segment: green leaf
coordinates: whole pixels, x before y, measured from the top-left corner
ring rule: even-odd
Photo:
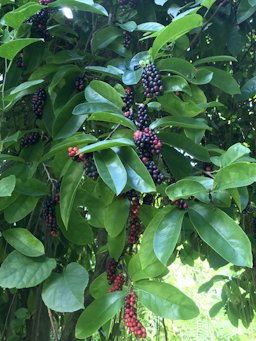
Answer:
[[[121,148],[118,154],[126,170],[127,174],[127,184],[132,188],[140,192],[146,193],[155,191],[155,185],[152,179],[145,166],[140,159],[135,151],[131,148]]]
[[[232,145],[229,149],[220,156],[220,161],[221,167],[225,167],[237,161],[242,157],[246,155],[249,155],[250,151],[251,150],[240,143],[235,143],[237,144]]]
[[[213,77],[210,83],[214,86],[218,88],[226,93],[231,95],[240,94],[240,88],[238,84],[231,74],[223,70],[215,68],[216,67],[206,67],[206,69],[212,72],[213,72]]]
[[[93,2],[92,0],[57,0],[47,5],[50,7],[61,7],[59,8],[67,7],[71,9],[77,10],[94,13],[101,15],[108,16],[106,9],[102,6]]]
[[[181,76],[188,80],[192,80],[195,76],[196,72],[196,68],[193,65],[193,64],[181,58],[177,58],[173,57],[175,58],[169,58],[163,59],[157,63],[158,68],[162,71],[165,71],[172,72]]]
[[[174,201],[181,198],[185,199],[195,195],[199,193],[203,193],[206,192],[206,188],[204,186],[197,182],[189,179],[182,179],[177,182],[173,184],[172,184],[166,188],[166,193],[170,199]]]
[[[92,50],[95,51],[99,49],[104,49],[108,46],[119,37],[122,35],[122,31],[116,27],[111,26],[107,26],[95,32],[93,36],[91,46],[92,44]]]
[[[80,153],[86,153],[103,150],[108,149],[113,147],[128,146],[134,146],[133,140],[132,142],[131,140],[124,138],[118,138],[120,139],[105,140],[98,142],[95,143],[80,149],[79,152]]]
[[[130,128],[131,130],[136,131],[137,129],[135,125],[131,120],[127,118],[122,114],[121,116],[121,114],[106,112],[100,112],[92,114],[91,114],[87,120],[101,121],[118,124]]]
[[[98,171],[102,179],[110,189],[118,195],[122,191],[126,184],[127,180],[127,174],[125,168],[122,163],[120,159],[116,153],[110,149],[96,152],[94,154],[94,160]]]
[[[138,25],[136,30],[138,31],[147,32],[156,32],[161,30],[165,28],[166,27],[161,24],[156,22],[146,22]]]
[[[125,199],[121,199],[117,198],[106,208],[105,213],[105,223],[104,225],[109,235],[113,238],[119,235],[124,228],[127,222],[128,216],[129,216],[130,204],[129,200]]]
[[[20,195],[13,203],[4,210],[4,216],[6,221],[10,224],[12,224],[19,221],[24,218],[32,211],[33,211],[37,203],[39,198],[37,197],[29,197],[24,195]]]
[[[232,56],[221,55],[219,56],[212,56],[196,60],[193,64],[196,66],[199,65],[203,64],[219,62],[232,61],[237,62],[237,60],[236,58]]]
[[[124,30],[129,32],[133,32],[137,27],[137,26],[136,22],[132,21],[128,21],[128,22],[117,24],[119,26]]]
[[[85,97],[88,102],[92,102],[93,103],[97,102],[104,103],[112,104],[118,108],[122,109],[123,105],[123,101],[120,94],[110,85],[109,84],[102,81],[94,80],[90,82],[90,84],[86,87],[85,92]]]
[[[242,266],[252,267],[252,255],[250,242],[247,236],[238,224],[220,209],[200,204],[191,204],[189,208],[189,217],[194,227],[202,239],[223,258],[235,265]]]
[[[56,144],[50,149],[50,151],[43,156],[42,161],[47,160],[53,156],[56,156],[59,152],[63,151],[68,150],[69,147],[77,146],[78,147],[83,146],[86,144],[92,143],[97,141],[97,138],[92,135],[79,132],[74,135],[74,136],[67,138],[63,141]]]
[[[46,183],[34,178],[30,178],[32,179],[25,181],[18,180],[16,186],[15,190],[20,193],[23,194],[30,196],[41,196],[49,194],[49,188]]]
[[[97,102],[93,103],[89,102],[91,103],[82,103],[75,107],[72,113],[74,115],[81,115],[95,113],[100,113],[104,112],[105,113],[109,112],[110,113],[123,114],[122,110],[116,107],[115,105],[108,103]]]
[[[119,80],[121,80],[124,72],[123,70],[119,69],[118,68],[111,65],[106,66],[108,67],[96,66],[88,66],[84,68],[87,70],[88,70],[96,72],[102,75],[110,76]]]
[[[165,94],[167,92],[177,92],[181,91],[191,96],[192,94],[190,87],[186,79],[181,76],[174,75],[176,76],[169,76],[163,77],[163,85],[165,90]]]
[[[176,208],[165,215],[160,222],[154,236],[153,245],[155,254],[160,261],[165,265],[168,265],[168,262],[175,248],[179,238],[184,215],[185,211],[180,210]]]
[[[186,135],[174,133],[163,132],[159,134],[159,136],[160,140],[165,144],[181,149],[197,159],[203,161],[207,161],[209,162],[210,160],[208,152],[205,147],[195,143],[190,139],[185,136]]]
[[[38,257],[44,255],[44,247],[42,243],[35,237],[34,237],[32,233],[26,229],[22,228],[12,228],[2,232],[3,236],[9,244],[19,252],[24,255],[30,257]]]
[[[231,164],[219,170],[217,174],[214,179],[214,190],[221,190],[233,188],[242,187],[250,185],[256,181],[256,164],[252,164],[247,162],[236,162],[238,163]]]
[[[193,129],[198,129],[213,130],[205,123],[207,122],[203,119],[199,118],[194,119],[194,118],[185,117],[171,116],[167,116],[169,117],[164,117],[156,120],[150,125],[150,129],[154,129],[156,128],[169,126]]]
[[[44,80],[40,79],[39,80],[31,81],[26,82],[22,83],[13,89],[11,90],[10,95],[15,95],[23,91],[35,86],[36,85],[38,85],[44,82]]]
[[[5,58],[9,60],[13,60],[17,54],[19,52],[24,48],[29,45],[35,42],[42,41],[43,41],[43,39],[35,38],[25,38],[23,39],[17,39],[6,42],[0,46],[0,57]]]
[[[84,291],[88,283],[89,277],[88,273],[84,267],[77,263],[74,262],[67,265],[67,266],[62,273],[52,273],[50,277],[44,282],[42,294],[42,298],[46,306],[55,311],[60,312],[73,312],[78,310],[84,308]]]
[[[242,86],[241,91],[242,99],[245,100],[246,100],[256,95],[256,76],[250,79]]]
[[[18,29],[23,22],[28,18],[32,16],[38,11],[44,7],[39,4],[35,3],[27,3],[22,6],[18,7],[17,9],[7,13],[4,17],[5,23],[10,26],[16,29]]]
[[[118,261],[122,254],[123,254],[127,239],[126,229],[123,229],[118,236],[117,236],[113,238],[109,236],[108,237],[108,241],[107,246],[108,244],[108,250],[110,257]]]
[[[143,69],[141,68],[137,70],[126,70],[123,75],[122,78],[123,83],[126,85],[133,85],[137,84],[140,80],[142,75]]]
[[[120,310],[124,302],[124,298],[127,293],[118,291],[119,292],[109,293],[92,302],[84,311],[80,316],[77,323],[75,333],[76,338],[80,339],[84,339],[92,335],[102,326],[108,321],[114,317]]]
[[[94,280],[91,284],[89,290],[91,296],[96,299],[100,298],[100,297],[105,295],[107,293],[111,286],[108,283],[107,276],[106,272],[104,272],[95,279]]]
[[[134,254],[130,260],[128,266],[128,273],[133,282],[140,281],[140,280],[149,278],[150,276],[143,271],[142,268],[139,256],[139,254]]]
[[[199,315],[199,310],[194,302],[188,297],[175,287],[169,284],[154,281],[142,280],[144,281],[137,282],[135,286],[135,290],[138,296],[138,301],[142,304],[156,315],[165,318],[172,320],[185,320],[192,319]]]
[[[251,5],[250,0],[241,0],[239,3],[237,11],[237,23],[240,24],[246,20],[253,15],[256,10],[256,6],[255,5],[253,6]]]
[[[169,42],[173,42],[184,35],[191,31],[193,29],[202,25],[202,18],[200,15],[196,14],[191,14],[191,15],[179,19],[175,21],[174,21],[162,30],[159,33],[153,44],[152,49],[152,53],[153,59],[155,59],[159,50],[167,43]]]
[[[28,288],[36,286],[48,278],[53,269],[56,267],[56,263],[55,259],[49,258],[44,256],[33,258],[27,257],[23,255],[16,251],[9,254],[2,264],[0,271],[0,286],[4,288],[18,288],[16,289]]]
[[[71,212],[73,207],[74,199],[84,171],[82,165],[75,162],[73,162],[68,169],[65,174],[63,178],[61,183],[60,194],[60,209],[61,217],[65,226],[68,227]]]
[[[15,187],[16,181],[16,177],[14,175],[10,175],[10,176],[4,178],[0,180],[0,197],[6,197],[11,196],[13,191]]]

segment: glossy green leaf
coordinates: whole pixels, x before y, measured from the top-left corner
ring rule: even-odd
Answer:
[[[152,49],[152,54],[153,58],[155,58],[160,49],[167,43],[169,42],[173,42],[184,35],[191,31],[193,29],[202,25],[202,18],[200,15],[196,14],[192,14],[188,16],[181,18],[180,19],[173,22],[166,27],[162,30],[159,33],[153,44]]]
[[[192,95],[190,87],[186,79],[181,76],[176,75],[174,76],[169,76],[163,77],[163,84],[165,91],[165,93],[170,91],[173,92],[179,92],[181,91],[188,94],[188,95]]]
[[[2,264],[0,271],[0,286],[4,288],[18,288],[16,289],[28,288],[36,286],[48,278],[52,271],[56,267],[56,263],[55,259],[49,258],[44,256],[33,258],[25,256],[16,251],[9,254]]]
[[[165,28],[162,24],[155,22],[146,22],[138,25],[136,30],[138,31],[147,32],[156,32],[161,30]]]
[[[37,197],[29,197],[24,195],[20,195],[13,203],[4,210],[4,216],[6,221],[10,224],[17,222],[24,218],[32,211],[33,211],[37,203],[39,198]]]
[[[108,16],[106,9],[102,6],[96,3],[95,3],[91,0],[57,0],[47,5],[50,7],[61,7],[59,8],[67,7],[76,10],[84,11],[106,16]]]
[[[213,63],[218,62],[232,61],[237,62],[237,60],[236,58],[232,56],[221,55],[219,56],[212,56],[204,58],[199,59],[197,60],[193,63],[195,66],[203,64]]]
[[[203,161],[207,161],[209,162],[210,160],[208,152],[205,147],[202,146],[198,144],[195,144],[192,140],[181,134],[173,133],[163,132],[159,134],[159,137],[162,142],[163,143],[168,145],[174,147],[178,148],[186,152],[197,159]]]
[[[116,78],[121,81],[124,71],[115,67],[111,65],[106,66],[108,67],[96,66],[88,66],[84,69],[96,72],[102,75],[110,76],[111,77]]]
[[[205,120],[200,118],[196,118],[182,117],[172,116],[168,116],[156,120],[150,125],[150,129],[154,129],[156,128],[169,126],[193,129],[200,129],[211,130],[211,128],[207,125]]]
[[[240,24],[246,20],[254,14],[256,10],[256,6],[255,5],[253,6],[251,5],[250,0],[241,0],[239,3],[237,11],[237,23]]]
[[[15,190],[20,193],[23,194],[30,196],[38,196],[49,195],[50,193],[49,187],[46,183],[39,180],[35,178],[33,178],[26,181],[22,181],[18,180],[16,186]]]
[[[13,191],[15,187],[16,181],[16,177],[14,175],[10,175],[10,176],[3,178],[0,181],[0,197],[6,197],[11,196]]]
[[[194,204],[189,206],[189,216],[192,223],[201,238],[213,249],[225,259],[235,265],[251,267],[252,265],[252,255],[250,242],[247,236],[241,228],[236,222],[220,209],[200,204]]]
[[[125,168],[122,163],[120,159],[116,153],[110,149],[96,152],[94,154],[94,160],[98,171],[102,179],[110,189],[118,195],[122,191],[126,184],[127,180],[127,174]]]
[[[199,310],[194,302],[187,296],[175,287],[169,284],[155,281],[142,280],[144,281],[137,282],[135,286],[135,290],[138,296],[138,301],[151,311],[157,316],[165,318],[172,320],[185,320],[192,319],[199,315]]]
[[[128,146],[134,146],[134,145],[133,141],[130,140],[125,138],[120,138],[118,139],[104,140],[90,145],[80,149],[79,152],[80,153],[86,153],[103,150],[108,149],[113,147]]]
[[[44,80],[40,79],[38,80],[30,81],[22,83],[13,89],[11,90],[10,95],[14,95],[18,94],[18,93],[28,89],[35,86],[36,85],[38,85],[44,82]]]
[[[124,228],[127,222],[128,216],[129,216],[130,204],[129,200],[125,199],[121,199],[117,198],[106,208],[105,213],[105,223],[104,225],[109,235],[113,238],[120,234],[121,232]]]
[[[5,58],[9,60],[13,60],[19,51],[20,51],[27,46],[35,42],[42,41],[44,40],[37,38],[25,38],[23,39],[16,39],[6,42],[0,46],[0,57]]]
[[[212,67],[207,67],[206,69],[212,72],[213,72],[213,77],[210,83],[214,86],[218,88],[226,93],[231,95],[240,94],[240,88],[238,84],[231,74],[226,71]]]
[[[122,35],[122,31],[118,28],[113,26],[107,26],[95,32],[92,39],[92,50],[95,51],[99,49],[104,49],[107,47],[119,37]]]
[[[233,188],[242,187],[250,185],[256,181],[256,164],[245,162],[236,162],[238,163],[231,164],[219,170],[214,179],[214,190],[221,190]]]
[[[256,95],[256,76],[250,79],[242,86],[241,91],[242,99],[245,100],[246,100]]]
[[[249,155],[250,151],[251,150],[240,143],[235,143],[237,144],[232,145],[229,149],[220,156],[220,161],[221,167],[223,167],[228,166],[228,165],[237,161],[242,157],[246,155]]]
[[[122,78],[123,83],[126,85],[133,85],[137,84],[140,80],[142,75],[143,69],[141,68],[137,70],[126,70],[123,75]]]
[[[74,199],[84,171],[82,165],[77,163],[73,162],[68,169],[63,178],[61,183],[60,192],[60,209],[61,217],[65,226],[68,227],[71,212],[73,207]]]
[[[122,125],[131,129],[134,131],[137,129],[135,125],[131,120],[127,118],[122,114],[121,116],[121,114],[106,112],[99,112],[97,113],[91,114],[87,120],[101,121],[106,122],[113,123],[117,124]]]
[[[29,2],[6,14],[5,13],[4,19],[6,24],[16,29],[18,29],[23,22],[28,18],[35,14],[38,11],[44,7],[39,4]]]
[[[120,310],[124,302],[124,298],[126,293],[122,291],[117,291],[119,292],[109,293],[92,302],[84,311],[80,316],[77,323],[75,332],[76,338],[80,339],[84,339],[92,335],[102,326],[108,321],[114,317]]]
[[[93,102],[93,103],[97,102],[104,103],[113,104],[117,107],[121,109],[123,106],[123,102],[121,96],[112,86],[105,82],[97,80],[94,80],[90,82],[89,86],[86,87],[85,92],[85,97],[88,102]]]
[[[107,277],[107,273],[105,272],[104,272],[95,279],[94,279],[89,288],[90,294],[93,298],[97,299],[103,296],[107,293],[111,286],[108,283]]]
[[[124,251],[127,240],[127,238],[126,229],[123,229],[120,233],[120,234],[113,238],[109,236],[108,237],[108,244],[107,242],[108,248],[109,256],[117,261],[119,260]]]
[[[165,71],[172,72],[179,75],[184,77],[185,79],[189,79],[189,80],[193,79],[196,73],[196,69],[193,65],[193,64],[181,58],[177,58],[173,57],[175,58],[169,58],[163,59],[157,63],[158,68],[162,71]]]
[[[175,248],[179,238],[184,215],[185,211],[180,210],[176,208],[170,212],[166,214],[160,222],[154,236],[153,245],[155,254],[160,261],[165,265],[168,265],[168,261],[170,258]]]
[[[52,273],[50,277],[44,282],[42,294],[42,298],[46,306],[55,311],[60,312],[72,312],[84,308],[84,291],[88,283],[89,277],[88,273],[84,267],[77,263],[69,263],[62,273]]]
[[[74,115],[81,115],[95,113],[99,113],[103,112],[107,113],[107,112],[111,113],[123,114],[122,110],[116,107],[115,105],[108,103],[97,102],[93,103],[89,102],[91,103],[82,103],[75,107],[72,113]]]
[[[203,193],[207,191],[206,190],[205,187],[201,184],[195,181],[188,179],[182,179],[177,182],[173,184],[172,184],[166,188],[166,193],[170,199],[174,201],[181,198],[185,199],[195,195],[199,193]]]
[[[7,242],[15,249],[22,254],[29,257],[36,257],[44,255],[44,247],[40,240],[39,240],[35,237],[34,237],[32,233],[26,229],[22,228],[12,228],[2,232],[3,235]]]
[[[130,260],[128,266],[128,273],[133,282],[139,281],[143,279],[148,279],[150,276],[143,271],[142,268],[140,260],[139,254],[134,254]]]
[[[155,191],[155,185],[152,179],[145,166],[140,159],[135,151],[131,148],[121,148],[118,154],[126,170],[127,174],[127,184],[132,188],[140,192],[148,193]]]

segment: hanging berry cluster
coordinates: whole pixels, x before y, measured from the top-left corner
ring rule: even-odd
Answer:
[[[150,126],[151,121],[150,117],[148,113],[148,106],[146,105],[140,105],[137,114],[137,118],[136,125],[139,130],[142,130]]]
[[[41,137],[39,133],[38,132],[34,132],[29,134],[28,134],[22,137],[20,144],[20,147],[23,148],[27,148],[32,145],[36,144],[38,141],[39,143],[39,141]]]
[[[68,150],[68,156],[74,161],[79,162],[83,162],[84,167],[86,175],[94,180],[96,180],[97,179],[99,175],[93,159],[93,153],[82,154],[78,154],[79,152],[79,148],[77,147],[69,147]]]
[[[115,279],[117,270],[118,262],[117,262],[113,259],[109,259],[108,263],[107,261],[107,266],[106,270],[107,274],[107,279],[109,284],[113,284],[113,283]]]
[[[119,273],[115,278],[111,287],[109,290],[109,292],[121,291],[125,282],[125,278],[123,274],[121,273]]]
[[[130,111],[128,110],[132,107],[134,100],[134,91],[132,87],[127,87],[125,90],[125,95],[123,99],[123,104],[124,102],[123,109],[124,113],[128,111]]]
[[[58,232],[58,228],[56,216],[56,207],[59,203],[60,198],[59,195],[60,185],[58,182],[55,186],[53,195],[52,196],[47,198],[44,204],[42,215],[44,219],[46,226],[46,228],[50,231],[50,235],[54,237],[57,236]]]
[[[139,193],[133,190],[129,192],[128,192],[127,196],[130,201],[129,223],[129,229],[127,241],[130,251],[132,250],[133,246],[137,244],[141,235],[143,231],[143,230],[139,217],[140,208],[139,197]]]
[[[83,91],[85,88],[87,84],[87,80],[85,76],[83,75],[84,76],[80,76],[76,78],[75,82],[75,86],[76,90],[81,91]]]
[[[127,31],[124,31],[123,34],[124,41],[123,42],[123,46],[128,49],[129,49],[131,45],[132,37],[131,33]]]
[[[22,68],[23,70],[24,66],[24,59],[23,54],[24,53],[20,52],[17,57],[16,60],[16,64],[18,68]]]
[[[119,5],[121,10],[123,11],[125,10],[134,8],[136,5],[136,0],[119,0]]]
[[[42,119],[43,113],[43,108],[45,104],[46,96],[46,92],[44,89],[40,88],[33,94],[32,99],[32,109],[35,115],[36,119]]]
[[[126,296],[125,300],[124,313],[124,318],[125,324],[129,330],[131,332],[138,338],[146,338],[147,335],[146,330],[138,319],[137,316],[137,310],[135,307],[137,299],[136,293],[132,292],[130,294]]]
[[[179,200],[171,201],[171,205],[174,205],[180,209],[187,209],[188,207],[188,205],[186,201],[182,199],[177,199]]]
[[[146,66],[143,71],[142,76],[142,82],[144,89],[144,94],[146,98],[152,98],[154,97],[163,95],[164,89],[162,82],[160,73],[158,69],[156,68],[155,64],[151,63]]]

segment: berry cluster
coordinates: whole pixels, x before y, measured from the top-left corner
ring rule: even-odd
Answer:
[[[146,338],[147,335],[146,330],[138,319],[137,316],[137,310],[135,307],[136,302],[137,298],[135,293],[131,292],[125,299],[124,314],[124,318],[125,324],[128,328],[130,332],[131,332],[138,338]]]
[[[77,162],[83,162],[86,175],[94,180],[96,180],[97,179],[99,175],[93,159],[93,153],[82,154],[78,154],[79,152],[79,148],[77,147],[69,147],[68,150],[68,156]]]
[[[142,130],[146,128],[150,125],[151,121],[150,117],[148,113],[148,106],[146,105],[140,105],[138,110],[137,115],[138,120],[136,121],[136,125],[139,130]]]
[[[85,76],[80,76],[76,78],[75,83],[75,88],[79,91],[83,91],[85,88],[87,84],[87,80]]]
[[[127,87],[125,90],[125,95],[123,101],[124,102],[123,111],[125,112],[130,111],[128,110],[132,107],[134,100],[134,91],[132,87]]]
[[[125,282],[125,278],[123,274],[121,273],[119,273],[115,278],[111,287],[109,290],[109,292],[121,291]]]
[[[42,215],[43,215],[47,229],[49,229],[52,236],[56,236],[58,233],[58,229],[56,215],[55,208],[56,210],[56,202],[54,198],[48,197],[45,202]]]
[[[32,109],[35,115],[36,119],[42,119],[43,113],[43,108],[45,103],[46,97],[46,92],[45,90],[40,88],[33,94],[32,99]]]
[[[204,171],[207,172],[212,172],[213,170],[213,165],[210,163],[205,163],[204,166]]]
[[[120,9],[123,11],[127,9],[131,9],[135,7],[136,5],[136,0],[119,0]]]
[[[117,268],[118,264],[119,263],[114,260],[115,259],[110,259],[107,264],[106,273],[107,271],[107,279],[109,284],[112,284],[114,282],[116,275]]]
[[[128,49],[130,48],[132,39],[132,36],[130,32],[124,31],[123,34],[124,39],[123,44],[124,47]]]
[[[48,4],[53,2],[55,0],[40,0],[39,3],[41,5],[46,5],[44,6],[48,5]]]
[[[164,179],[164,175],[162,173],[158,168],[154,161],[152,160],[147,160],[146,162],[144,157],[143,160],[144,158],[143,162],[145,165],[151,176],[153,180],[156,184],[160,184],[162,183]]]
[[[16,59],[16,63],[18,68],[22,68],[23,70],[24,66],[23,53],[19,53],[19,54]]]
[[[140,209],[139,198],[138,193],[135,191],[131,191],[127,193],[127,196],[130,201],[129,223],[129,227],[130,227],[127,240],[128,245],[130,249],[131,252],[133,245],[137,244],[141,235],[143,231],[143,229],[139,219],[139,213]]]
[[[187,201],[186,203],[185,200],[181,199],[173,201],[172,200],[171,204],[176,206],[181,209],[187,209],[188,207]]]
[[[143,204],[148,205],[152,205],[154,201],[154,195],[152,194],[146,194],[144,198],[143,199]]]
[[[35,132],[31,133],[22,137],[20,144],[21,149],[22,148],[26,148],[37,143],[40,139],[41,136],[40,135],[38,132]]]
[[[49,9],[45,8],[37,12],[37,13],[27,20],[27,22],[32,23],[34,28],[39,35],[46,41],[50,40],[50,35],[47,29],[47,23],[50,17],[50,13]]]
[[[143,130],[137,130],[134,134],[134,139],[135,143],[138,147],[142,156],[143,157],[150,158],[154,154],[159,154],[162,147],[162,144],[159,139],[156,133],[148,128],[144,128]]]
[[[159,70],[156,68],[155,64],[151,63],[153,64],[148,64],[144,69],[142,75],[142,82],[144,89],[144,94],[146,98],[152,98],[154,97],[163,95],[164,89],[161,78]]]

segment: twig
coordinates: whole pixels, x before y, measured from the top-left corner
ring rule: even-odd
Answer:
[[[167,328],[166,327],[164,318],[163,317],[162,321],[164,332],[165,337],[165,341],[168,341],[168,335]]]
[[[5,322],[2,333],[1,340],[2,341],[4,340],[4,336],[5,330],[6,329],[9,317],[9,316],[11,312],[12,307],[17,294],[16,292],[13,296],[12,300],[7,313],[6,317]]]
[[[54,325],[54,323],[51,311],[49,308],[47,308],[50,321],[52,329],[54,335],[54,339],[57,341],[58,341],[58,335]]]

